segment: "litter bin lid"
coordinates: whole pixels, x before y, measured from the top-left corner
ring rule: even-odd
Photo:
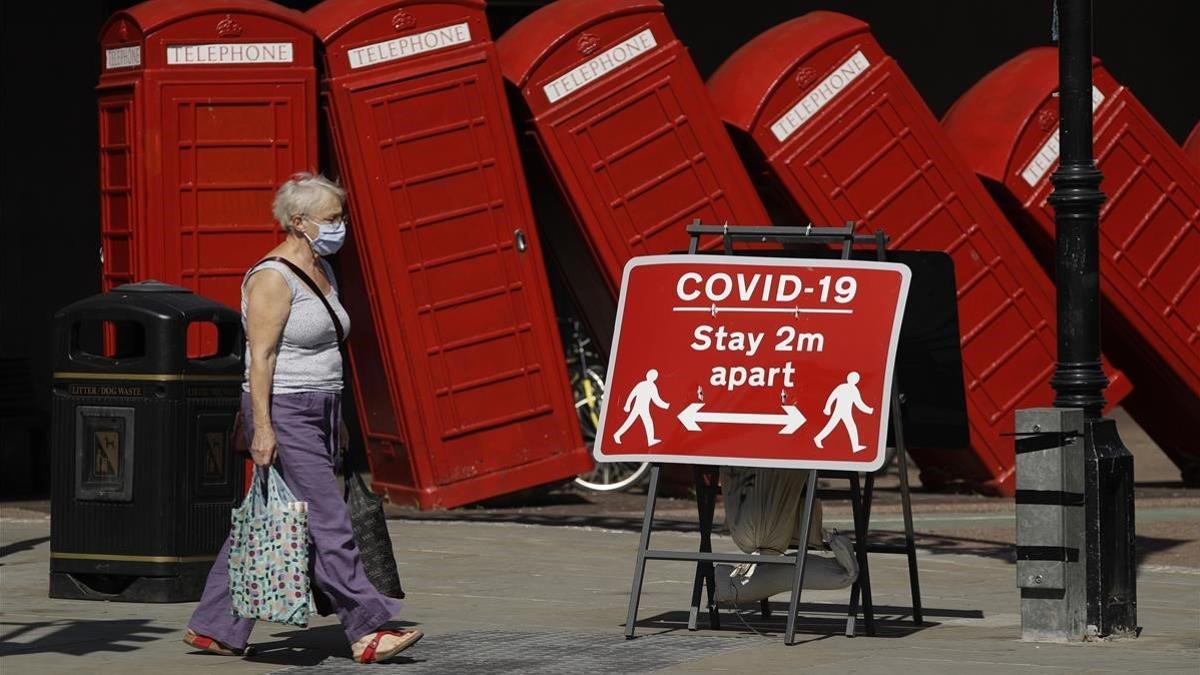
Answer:
[[[180,293],[193,294],[192,290],[187,288],[151,279],[145,281],[121,285],[113,288],[110,292],[116,292],[157,293]]]
[[[240,375],[242,371],[243,334],[239,312],[184,287],[155,280],[120,285],[108,292],[86,298],[61,309],[55,315],[55,372],[81,377],[80,373],[206,375]],[[126,349],[116,349],[118,356],[105,354],[100,344],[94,342],[98,322],[126,325]],[[199,344],[200,354],[193,354],[196,339],[212,341],[215,329],[215,351],[209,354],[209,343]],[[192,331],[193,323],[212,324]]]

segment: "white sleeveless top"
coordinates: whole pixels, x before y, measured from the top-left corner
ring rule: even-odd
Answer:
[[[246,325],[247,300],[246,283],[252,275],[266,269],[273,269],[282,276],[291,290],[291,308],[278,344],[272,392],[277,394],[294,393],[310,391],[339,392],[343,389],[343,364],[337,341],[336,330],[324,305],[304,281],[300,279],[284,264],[273,261],[266,261],[248,271],[242,283],[241,304],[243,329]],[[331,291],[326,297],[340,321],[346,336],[350,330],[350,320],[339,299],[337,286],[332,270],[326,261],[319,260],[331,285]],[[247,341],[243,390],[249,392],[249,376],[252,358]]]

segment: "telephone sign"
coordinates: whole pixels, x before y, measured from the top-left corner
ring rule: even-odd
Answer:
[[[607,383],[607,395],[594,449],[597,461],[641,461],[866,471],[877,469],[884,463],[893,365],[910,275],[909,268],[895,263],[784,258],[741,258],[695,255],[660,255],[635,258],[625,266]]]

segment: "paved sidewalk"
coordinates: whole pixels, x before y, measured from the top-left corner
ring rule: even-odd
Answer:
[[[0,673],[268,673],[295,668],[296,673],[356,673],[373,670],[401,673],[776,672],[998,673],[1025,670],[1041,672],[1197,672],[1200,655],[1200,559],[1143,561],[1139,579],[1139,619],[1145,630],[1141,639],[1076,646],[1020,643],[1017,595],[1006,533],[1012,527],[1003,501],[985,510],[949,506],[917,514],[917,529],[924,533],[920,562],[927,626],[914,627],[907,618],[908,586],[902,557],[873,556],[873,588],[881,618],[878,638],[843,638],[846,591],[805,592],[800,625],[803,644],[787,648],[780,637],[786,596],[776,597],[776,618],[765,623],[749,610],[743,616],[754,630],[726,611],[723,630],[689,633],[684,626],[692,576],[687,563],[650,562],[636,641],[624,641],[622,632],[637,536],[621,517],[538,518],[539,522],[577,523],[573,525],[530,525],[514,517],[479,518],[491,512],[472,510],[429,517],[418,513],[390,523],[409,600],[400,623],[420,623],[429,636],[395,664],[367,668],[353,664],[338,626],[323,618],[305,630],[260,623],[252,638],[261,653],[249,660],[193,654],[179,639],[194,604],[149,605],[51,600],[46,597],[49,521],[34,510],[5,509],[0,525]],[[1155,558],[1200,539],[1200,502],[1193,496],[1139,504],[1138,526],[1158,528],[1144,552]],[[691,505],[675,503],[679,521],[654,538],[657,547],[692,548],[697,538],[683,517]],[[874,523],[883,531],[896,528],[881,512]],[[964,540],[975,542],[965,547],[936,544]],[[717,547],[730,550],[728,537],[719,537]],[[841,518],[833,508],[827,522]]]

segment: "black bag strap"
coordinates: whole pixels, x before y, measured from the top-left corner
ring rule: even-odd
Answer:
[[[280,256],[269,256],[259,261],[255,266],[268,261],[277,262],[285,265],[312,290],[313,294],[321,301],[328,313],[334,326],[340,349],[344,340],[344,330],[342,325],[331,305],[315,281],[296,265],[290,261]]]

